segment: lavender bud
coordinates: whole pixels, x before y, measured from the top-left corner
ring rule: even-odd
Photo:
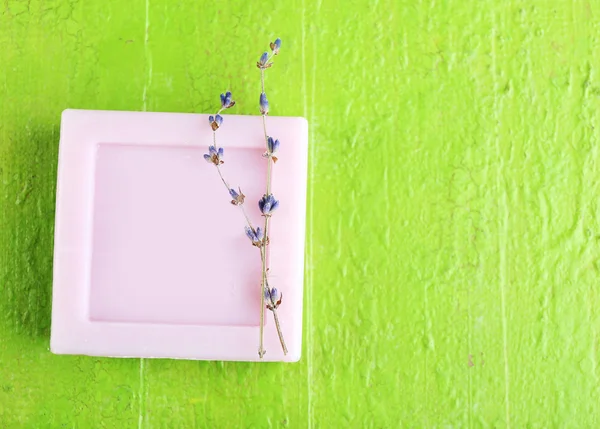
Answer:
[[[261,212],[265,216],[270,216],[279,206],[279,201],[274,198],[273,194],[268,195],[264,195],[258,203],[259,208]]]
[[[268,63],[268,53],[266,52],[264,52],[257,63],[257,67],[261,69],[265,69],[271,66],[271,63]]]
[[[218,150],[213,145],[209,146],[209,152],[208,154],[204,154],[204,158],[207,162],[212,163],[218,166],[219,165],[225,163],[222,159],[224,155],[224,150],[221,146]]]
[[[269,111],[269,102],[268,102],[266,94],[263,91],[260,96],[260,111],[262,115],[267,115]]]
[[[216,117],[210,116],[209,119],[210,124],[213,131],[215,131],[220,127],[223,122],[223,118],[221,115],[217,114]]]
[[[270,47],[274,54],[274,55],[278,55],[281,45],[281,39],[279,38],[278,37],[275,41],[270,43]]]
[[[266,306],[269,310],[273,311],[273,310],[278,308],[281,303],[282,298],[282,294],[276,289],[278,288],[272,288],[271,290],[265,289],[264,293],[266,301]]]
[[[245,200],[245,196],[242,192],[240,188],[239,190],[239,194],[236,190],[232,188],[228,190],[232,199],[231,204],[236,205],[241,205],[243,204]]]
[[[229,90],[224,94],[220,94],[221,103],[221,107],[225,109],[233,107],[235,105],[235,101],[232,100],[232,94]]]
[[[263,245],[264,231],[259,227],[255,229],[246,226],[245,229],[246,234],[250,240],[251,240],[253,245],[257,247],[261,247]]]
[[[280,144],[279,140],[275,139],[275,141],[272,137],[268,137],[267,141],[267,145],[269,153],[272,154],[276,152],[277,152],[278,148],[279,148]]]

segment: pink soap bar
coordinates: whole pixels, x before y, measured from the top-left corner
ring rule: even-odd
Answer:
[[[213,138],[207,115],[166,113],[66,110],[62,115],[57,192],[51,344],[53,353],[103,356],[258,361],[261,281],[260,252],[244,234],[244,217],[233,204],[214,166],[202,158]],[[270,285],[284,293],[278,313],[289,352],[284,357],[270,310],[265,310],[265,361],[299,361],[301,351],[307,160],[307,122],[303,118],[267,117],[268,133],[282,142],[273,172],[272,192],[281,204],[272,218],[269,237]],[[265,144],[261,116],[224,115],[224,123],[217,132],[218,144],[226,150],[222,170],[231,187],[240,187],[246,196],[246,208],[255,226],[263,223],[257,203],[265,191],[266,175]]]

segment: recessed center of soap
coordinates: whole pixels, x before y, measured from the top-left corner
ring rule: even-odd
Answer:
[[[214,166],[203,160],[204,148],[106,144],[98,144],[96,162],[90,296],[90,319],[101,321],[208,325],[257,326],[259,322],[260,288],[260,255],[244,234],[244,219],[238,208],[230,204],[230,198]],[[265,191],[265,164],[259,149],[226,148],[222,171],[232,187],[240,186],[247,197],[246,207],[255,224],[261,221],[256,203]]]

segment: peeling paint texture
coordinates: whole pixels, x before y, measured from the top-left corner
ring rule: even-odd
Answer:
[[[6,0],[0,4],[0,428],[17,428],[600,428],[600,214],[599,210],[600,2],[589,0],[312,1],[85,0]],[[253,64],[276,36],[283,38],[281,54],[267,77],[272,114],[306,116],[310,125],[310,159],[303,359],[295,365],[96,358],[52,355],[49,351],[53,225],[60,112],[66,108],[196,112],[213,111],[220,92],[230,88],[238,102],[235,113],[258,114],[259,73]]]

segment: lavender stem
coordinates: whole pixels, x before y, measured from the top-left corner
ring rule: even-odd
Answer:
[[[254,229],[252,224],[246,211],[242,203],[237,206],[239,206],[246,221],[246,222],[251,229]],[[229,192],[230,188],[226,180],[225,180],[221,170],[219,166],[216,166],[217,170],[222,181],[224,185],[228,192]],[[217,133],[212,133],[215,134]]]
[[[286,345],[280,325],[277,310],[276,304],[271,295],[269,293],[273,315],[277,330],[279,338],[284,354],[285,355],[286,355],[288,351]],[[267,288],[270,288],[268,284],[268,281],[267,284]]]

